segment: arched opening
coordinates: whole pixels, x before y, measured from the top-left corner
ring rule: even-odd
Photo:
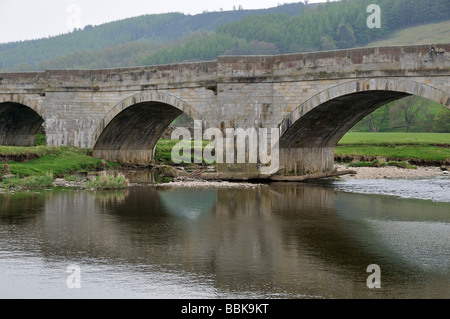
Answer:
[[[390,102],[404,98],[411,95],[421,96],[434,101],[450,108],[450,101],[447,93],[423,84],[392,79],[370,79],[347,83],[327,90],[308,100],[286,118],[280,125],[280,166],[284,167],[284,175],[301,175],[329,171],[334,168],[334,148],[344,135],[356,124],[374,111]]]
[[[161,93],[147,93],[134,96],[126,99],[117,105],[107,114],[95,133],[94,138],[96,142],[92,153],[96,157],[125,164],[149,164],[153,159],[155,146],[163,134],[172,122],[183,114],[195,120],[200,120],[203,118],[186,103],[172,96]]]
[[[368,92],[358,92],[338,97],[324,103],[307,113],[294,123],[283,136],[280,142],[280,148],[334,147],[337,143],[344,135],[348,131],[357,123],[367,115],[389,102],[403,98],[409,95],[401,92],[381,91],[372,91]]]
[[[394,133],[450,133],[450,110],[441,104],[416,95],[410,95],[408,97],[396,100],[381,107],[371,113],[350,129],[349,133],[385,133],[389,132]]]
[[[35,110],[23,104],[14,102],[4,102],[0,104],[0,145],[7,146],[19,146],[24,147],[36,145],[36,135],[42,130],[42,126],[44,122],[44,118]]]

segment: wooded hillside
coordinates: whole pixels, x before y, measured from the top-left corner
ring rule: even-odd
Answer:
[[[67,34],[39,40],[17,42],[0,45],[0,71],[28,71],[60,68],[69,69],[87,69],[136,66],[216,59],[219,55],[232,54],[238,55],[279,54],[298,52],[341,49],[363,46],[371,42],[384,39],[396,31],[411,26],[449,20],[450,0],[343,0],[317,5],[305,5],[301,2],[283,5],[270,9],[209,12],[192,16],[179,13],[148,15],[113,22],[97,26],[87,26],[83,29]],[[381,9],[381,28],[368,28],[367,19],[370,14],[367,10],[368,4],[378,4]]]

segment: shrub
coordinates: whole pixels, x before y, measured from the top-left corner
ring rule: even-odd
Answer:
[[[84,187],[87,189],[124,189],[128,186],[129,182],[128,181],[123,174],[118,174],[117,176],[105,175],[101,175],[96,177],[96,179],[88,181]]]

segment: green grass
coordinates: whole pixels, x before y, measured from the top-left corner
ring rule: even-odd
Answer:
[[[0,147],[0,157],[22,154],[36,154],[40,157],[27,161],[14,161],[8,162],[11,174],[22,177],[39,176],[45,176],[48,172],[52,172],[56,178],[82,170],[96,170],[105,167],[105,162],[100,159],[91,157],[88,150],[71,147],[52,147],[38,146],[36,147],[23,148],[19,147]],[[106,163],[108,167],[113,167],[119,164]],[[0,168],[3,171],[3,164]]]
[[[40,146],[26,147],[18,147],[4,146],[0,146],[0,156],[21,156],[30,158],[43,156],[47,155],[51,155],[52,153],[58,149],[59,148],[53,147]]]
[[[450,20],[445,22],[437,23],[427,24],[403,29],[392,34],[389,38],[379,41],[373,42],[367,45],[367,47],[393,46],[406,45],[420,45],[431,44],[448,43],[450,36]]]
[[[172,151],[173,147],[179,143],[187,148],[189,147],[189,141],[171,140],[164,140],[160,139],[157,144],[155,154],[155,161],[159,163],[168,163],[168,164],[172,163]],[[191,145],[191,154],[190,158],[187,158],[187,164],[194,163],[194,161],[199,159],[194,153],[194,143],[192,140]],[[210,144],[210,141],[203,141],[202,148],[204,150],[206,146]],[[202,162],[206,162],[205,161],[202,157]],[[202,153],[203,155],[203,150]]]
[[[371,133],[351,132],[346,134],[335,149],[335,153],[337,157],[350,156],[383,157],[391,159],[402,160],[407,160],[411,159],[435,162],[450,160],[450,133]]]
[[[106,175],[97,176],[95,180],[91,180],[87,182],[84,188],[89,189],[101,190],[99,189],[107,190],[111,190],[124,189],[128,186],[128,182],[124,175],[119,174],[118,176],[114,176]]]
[[[9,161],[0,163],[0,176],[4,176],[4,164],[8,164],[10,172],[15,177],[3,179],[1,187],[7,190],[18,190],[34,188],[51,187],[55,177],[64,177],[69,181],[79,181],[81,180],[72,174],[78,171],[94,171],[119,166],[119,164],[110,162],[106,162],[100,159],[91,157],[89,150],[72,147],[48,147],[44,146],[26,147],[8,147],[0,146],[0,158],[20,158],[20,161]],[[89,188],[112,188],[110,189],[122,188],[120,179],[113,178],[109,180],[100,179],[93,185]]]
[[[398,144],[404,145],[406,144],[413,145],[447,144],[450,145],[450,133],[417,133],[395,132],[369,133],[370,132],[349,132],[339,141],[338,145],[362,144],[375,145],[387,145]]]
[[[36,137],[36,145],[39,146],[45,146],[46,144],[46,135],[44,134],[37,134]]]
[[[2,185],[6,190],[12,190],[10,189],[18,190],[35,188],[52,187],[54,182],[53,175],[49,173],[43,176],[34,176],[23,178],[14,177],[3,180]]]

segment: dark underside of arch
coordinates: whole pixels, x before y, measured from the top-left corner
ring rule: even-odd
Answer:
[[[96,157],[117,162],[131,164],[148,164],[153,158],[153,149],[163,133],[173,120],[175,120],[183,111],[166,104],[154,102],[147,102],[134,105],[127,108],[116,116],[107,126],[98,139],[93,150],[93,155]]]
[[[356,124],[366,116],[374,111],[378,108],[392,101],[400,99],[410,95],[402,92],[388,91],[365,91],[342,96],[326,102],[316,107],[302,116],[298,121],[292,123],[280,139],[280,148],[302,148],[325,147],[334,147],[345,134]]]
[[[40,115],[30,108],[22,104],[5,102],[0,104],[0,145],[7,146],[33,146],[36,142],[36,135],[44,120]]]

